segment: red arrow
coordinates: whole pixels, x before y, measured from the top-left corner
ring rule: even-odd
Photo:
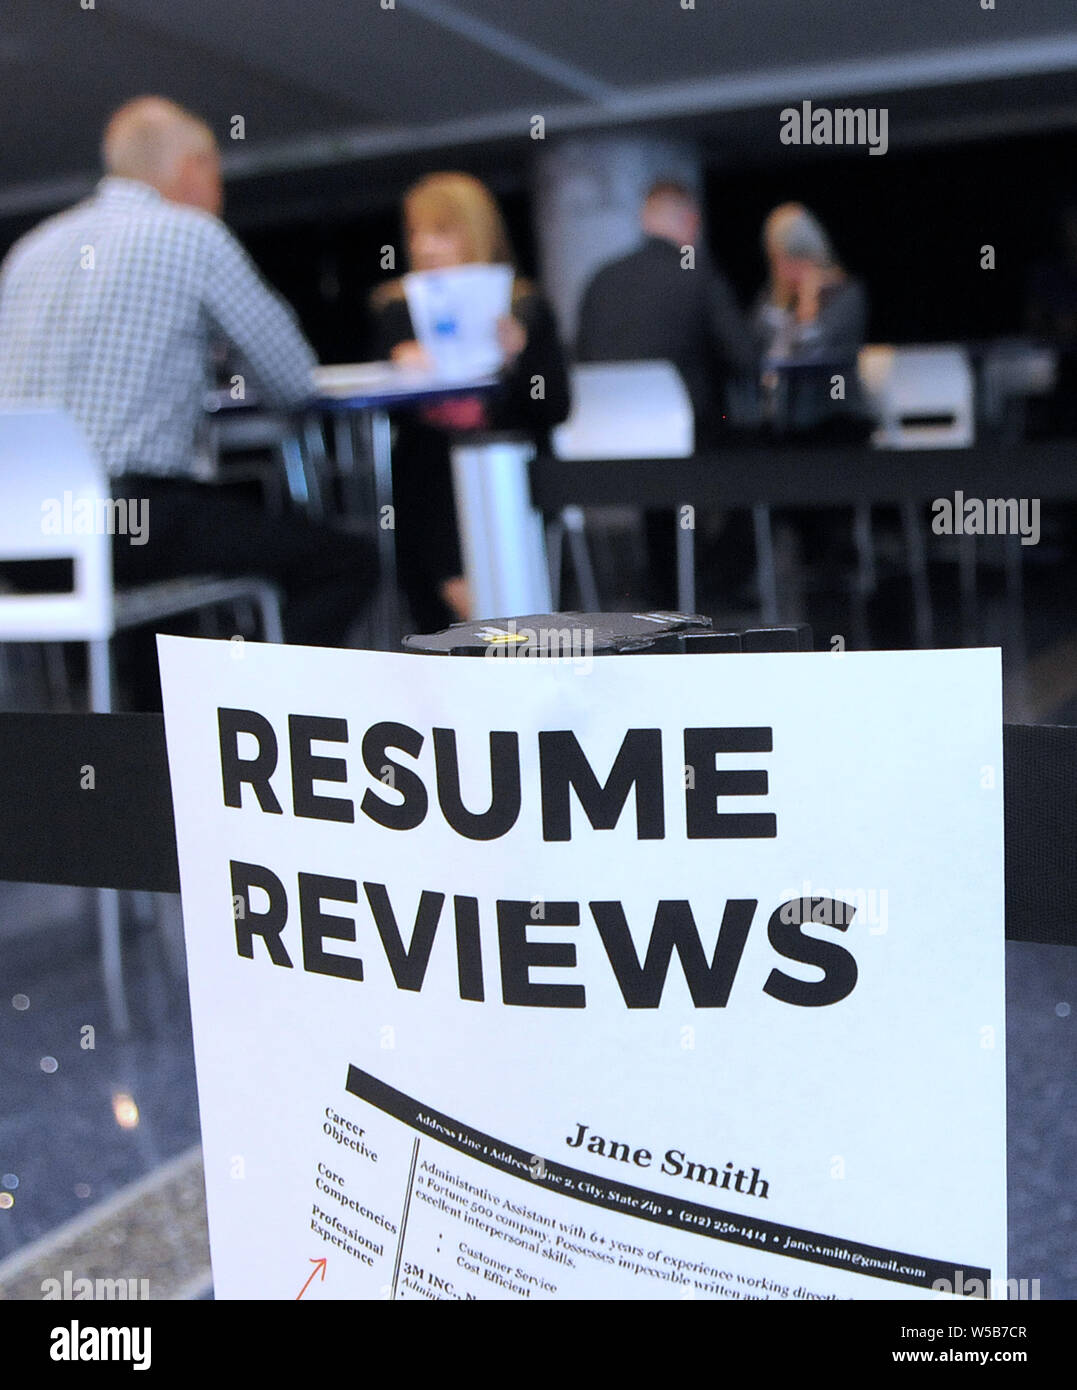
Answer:
[[[320,1273],[323,1283],[325,1278],[325,1272],[327,1260],[325,1256],[309,1261],[316,1266],[297,1296],[297,1301],[302,1298],[313,1279]]]

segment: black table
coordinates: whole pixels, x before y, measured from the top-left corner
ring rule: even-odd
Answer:
[[[865,445],[788,445],[733,441],[721,448],[678,459],[617,459],[562,462],[545,453],[530,463],[531,497],[537,509],[549,516],[571,506],[631,505],[675,510],[685,505],[753,511],[759,568],[762,619],[767,624],[779,621],[769,509],[774,506],[859,508],[861,522],[872,505],[894,505],[902,514],[914,595],[917,642],[922,646],[931,646],[933,625],[921,507],[931,500],[960,493],[981,499],[1019,496],[1044,500],[1077,500],[1077,439],[1030,442],[989,441],[966,449],[881,450]],[[961,557],[962,601],[968,630],[975,596],[975,538],[966,535]],[[1014,612],[1020,613],[1022,544],[1015,535],[1007,543],[1007,585]],[[681,583],[678,604],[685,611],[694,611],[696,598]],[[689,545],[692,533],[678,527],[678,540]],[[857,526],[858,547],[865,542],[862,525]]]

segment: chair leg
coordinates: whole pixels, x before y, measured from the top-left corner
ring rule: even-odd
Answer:
[[[146,928],[154,924],[156,917],[156,909],[154,895],[150,892],[142,890],[132,890],[130,898],[131,907],[135,921],[140,928]]]
[[[120,896],[117,890],[101,888],[95,890],[100,944],[102,973],[112,1028],[117,1036],[123,1037],[128,1034],[130,1025],[123,978],[120,909]]]
[[[129,1017],[123,979],[120,910],[120,895],[115,889],[95,889],[102,971],[112,1028],[118,1036],[126,1036],[129,1030]],[[90,706],[93,712],[110,712],[112,698],[110,645],[108,639],[97,639],[88,643]]]
[[[57,642],[48,642],[44,647],[46,677],[51,706],[65,711],[71,709],[71,691],[66,662],[66,654],[63,645]]]
[[[109,639],[95,639],[88,643],[89,693],[90,710],[94,712],[105,713],[112,711],[112,685],[110,648]]]
[[[254,628],[258,620],[258,613],[257,606],[253,601],[239,600],[234,604],[234,615],[236,622],[236,632],[249,632]]]
[[[197,615],[197,627],[199,636],[209,639],[218,639],[222,636],[219,610],[215,607],[207,606],[199,609]]]
[[[263,639],[271,643],[284,643],[280,594],[273,586],[267,584],[260,587],[257,594],[258,607],[261,619]]]
[[[309,502],[309,513],[314,520],[324,520],[327,512],[323,483],[326,473],[327,459],[320,418],[315,413],[306,413],[296,426],[299,439]]]
[[[168,969],[173,978],[182,980],[186,977],[187,967],[181,905],[179,894],[155,894],[155,910],[158,935],[163,948]]]
[[[584,528],[584,515],[581,507],[571,506],[562,510],[562,519],[565,526],[569,548],[580,594],[582,608],[586,612],[599,612],[601,605]]]
[[[304,511],[309,507],[310,501],[307,476],[304,467],[301,445],[293,431],[289,431],[280,441],[279,449],[290,498],[293,504]]]
[[[32,689],[36,708],[43,704],[51,708],[52,695],[49,677],[49,668],[47,655],[48,643],[35,642],[27,646],[27,653],[32,671]]]

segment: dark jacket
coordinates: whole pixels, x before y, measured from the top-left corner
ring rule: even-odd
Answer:
[[[831,360],[856,356],[865,339],[868,316],[868,300],[863,286],[858,279],[846,278],[838,283],[824,287],[820,292],[818,315],[812,323],[796,326],[792,331],[792,344],[782,355],[807,362],[814,360]],[[752,330],[757,352],[762,359],[772,350],[776,335],[774,324],[768,322],[769,294],[764,289],[757,298],[752,315]]]
[[[857,279],[847,278],[820,291],[818,316],[809,324],[796,324],[790,312],[775,311],[765,289],[757,298],[752,315],[753,336],[763,378],[778,377],[767,386],[770,424],[780,433],[807,433],[840,426],[857,435],[870,432],[871,422],[859,383],[857,359],[867,333],[868,301],[864,287]],[[844,395],[836,395],[835,376],[841,376]],[[776,360],[782,364],[775,373],[768,373],[769,363]]]
[[[579,310],[576,357],[581,362],[663,359],[672,362],[684,380],[696,416],[697,436],[718,428],[723,407],[723,380],[754,373],[756,364],[750,333],[726,280],[701,254],[692,270],[682,267],[682,251],[670,241],[648,236],[637,250],[600,268],[586,289]]]
[[[439,583],[463,572],[449,458],[454,434],[424,420],[420,410],[400,410],[396,417],[397,432],[393,452],[393,483],[397,556],[400,576],[417,631],[437,631],[456,619],[437,594]],[[522,432],[544,448],[549,428],[567,418],[570,404],[567,368],[553,315],[544,298],[528,281],[515,281],[511,312],[527,330],[527,344],[512,364],[501,373],[499,386],[483,397],[491,430]],[[400,281],[379,288],[371,302],[379,356],[388,358],[396,345],[416,337]],[[542,379],[541,395],[535,389],[535,378]]]

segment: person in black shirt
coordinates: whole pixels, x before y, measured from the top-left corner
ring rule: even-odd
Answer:
[[[754,379],[758,361],[748,329],[730,287],[698,241],[702,224],[698,203],[688,188],[665,178],[652,186],[640,211],[644,239],[636,250],[600,268],[586,288],[580,305],[575,356],[580,363],[649,360],[671,361],[683,380],[694,410],[696,449],[707,448],[727,429],[725,390],[732,381]],[[651,601],[672,608],[675,559],[675,519],[669,510],[647,510],[645,518]]]
[[[731,378],[754,375],[757,361],[747,327],[731,290],[698,241],[702,223],[698,205],[688,189],[667,179],[653,185],[640,212],[644,239],[635,251],[600,268],[585,290],[579,312],[575,357],[581,362],[664,360],[672,362],[684,381],[694,410],[697,447],[721,432],[724,409],[722,385]]]
[[[413,620],[419,630],[433,631],[474,616],[462,569],[449,453],[454,435],[476,430],[521,430],[541,442],[548,429],[566,418],[570,407],[567,370],[552,312],[535,286],[518,276],[514,281],[510,313],[498,323],[498,336],[505,358],[498,386],[489,395],[457,398],[401,416],[392,460],[398,567]],[[483,183],[463,173],[443,173],[427,176],[409,190],[403,204],[409,264],[414,271],[443,269],[470,263],[514,264],[500,209]],[[381,353],[399,364],[430,365],[425,351],[417,341],[401,279],[382,285],[371,298]]]

